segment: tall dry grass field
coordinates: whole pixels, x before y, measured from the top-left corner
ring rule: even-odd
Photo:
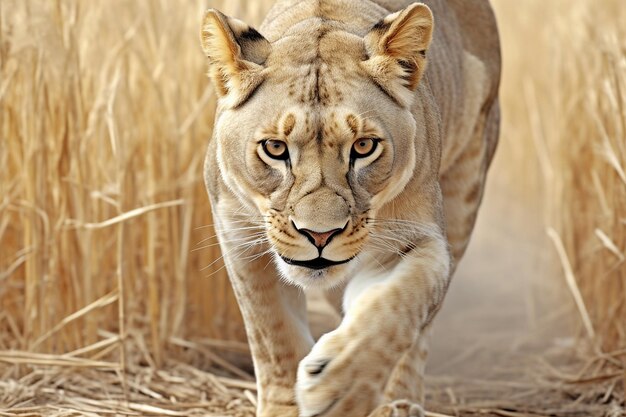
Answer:
[[[495,1],[502,35],[504,59],[503,101],[504,124],[499,157],[508,161],[507,170],[492,173],[516,192],[524,193],[530,205],[539,205],[544,213],[544,223],[554,248],[555,273],[540,280],[561,280],[573,303],[585,334],[599,347],[609,350],[626,347],[626,265],[624,256],[626,248],[626,14],[623,2],[615,0],[567,2],[563,0],[546,2],[537,0],[512,4],[505,0]],[[533,193],[538,190],[538,201]]]
[[[243,328],[221,264],[202,178],[203,155],[212,127],[215,99],[205,74],[206,64],[197,40],[202,10],[212,5],[255,24],[260,21],[271,1],[163,1],[2,0],[0,7],[0,343],[0,362],[38,363],[109,364],[121,363],[131,347],[157,366],[180,345],[189,338],[214,347],[216,339],[243,340]],[[542,278],[561,282],[588,334],[607,350],[626,346],[626,110],[626,11],[621,0],[494,1],[502,32],[505,66],[502,94],[504,121],[499,157],[507,168],[492,171],[492,180],[503,182],[512,193],[541,188],[541,197],[534,202],[543,208],[555,249],[556,273]],[[6,375],[19,373],[20,368],[11,368]]]
[[[89,356],[100,358],[117,349],[120,338],[146,346],[158,364],[171,337],[204,337],[243,340],[243,329],[220,261],[202,177],[203,156],[212,128],[215,100],[206,75],[206,64],[197,39],[202,12],[210,6],[223,6],[224,11],[256,21],[263,14],[261,1],[252,5],[244,1],[214,2],[141,1],[1,0],[0,11],[0,350],[65,353],[92,345]]]

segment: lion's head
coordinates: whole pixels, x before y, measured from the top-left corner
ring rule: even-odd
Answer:
[[[258,212],[264,219],[267,237],[280,269],[289,280],[304,286],[338,284],[368,241],[369,230],[378,210],[402,191],[415,172],[420,143],[424,142],[424,129],[411,112],[413,98],[426,64],[426,51],[432,38],[433,20],[430,10],[424,4],[415,4],[375,24],[367,34],[356,34],[345,23],[321,18],[310,18],[294,25],[272,43],[246,24],[212,9],[206,13],[201,34],[203,48],[209,59],[209,73],[220,99],[213,140],[217,142],[217,161],[222,178],[243,204]]]

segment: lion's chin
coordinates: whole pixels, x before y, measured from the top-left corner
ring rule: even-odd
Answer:
[[[275,256],[275,260],[282,279],[291,284],[307,289],[328,289],[340,286],[347,278],[356,266],[356,260],[352,259],[339,263],[331,263],[330,266],[322,267],[324,265],[316,265],[316,268],[299,265],[289,260],[287,261],[279,256]]]

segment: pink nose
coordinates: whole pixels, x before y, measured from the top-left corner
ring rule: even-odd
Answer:
[[[338,234],[342,232],[342,229],[336,229],[324,232],[315,232],[311,230],[307,229],[298,229],[298,233],[299,232],[307,237],[314,245],[320,249],[326,246],[330,242],[331,238]]]

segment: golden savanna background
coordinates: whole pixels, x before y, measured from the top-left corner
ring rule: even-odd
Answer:
[[[203,156],[211,134],[215,102],[198,36],[202,11],[215,6],[258,27],[271,1],[79,0],[0,0],[0,416],[158,415],[183,416],[253,416],[256,393],[248,364],[244,332],[220,257],[202,177]],[[460,267],[436,327],[427,407],[430,416],[625,416],[626,350],[626,7],[622,0],[493,0],[502,36],[504,75],[502,86],[503,120],[501,140],[473,244]],[[324,313],[320,307],[312,316],[315,321]]]

